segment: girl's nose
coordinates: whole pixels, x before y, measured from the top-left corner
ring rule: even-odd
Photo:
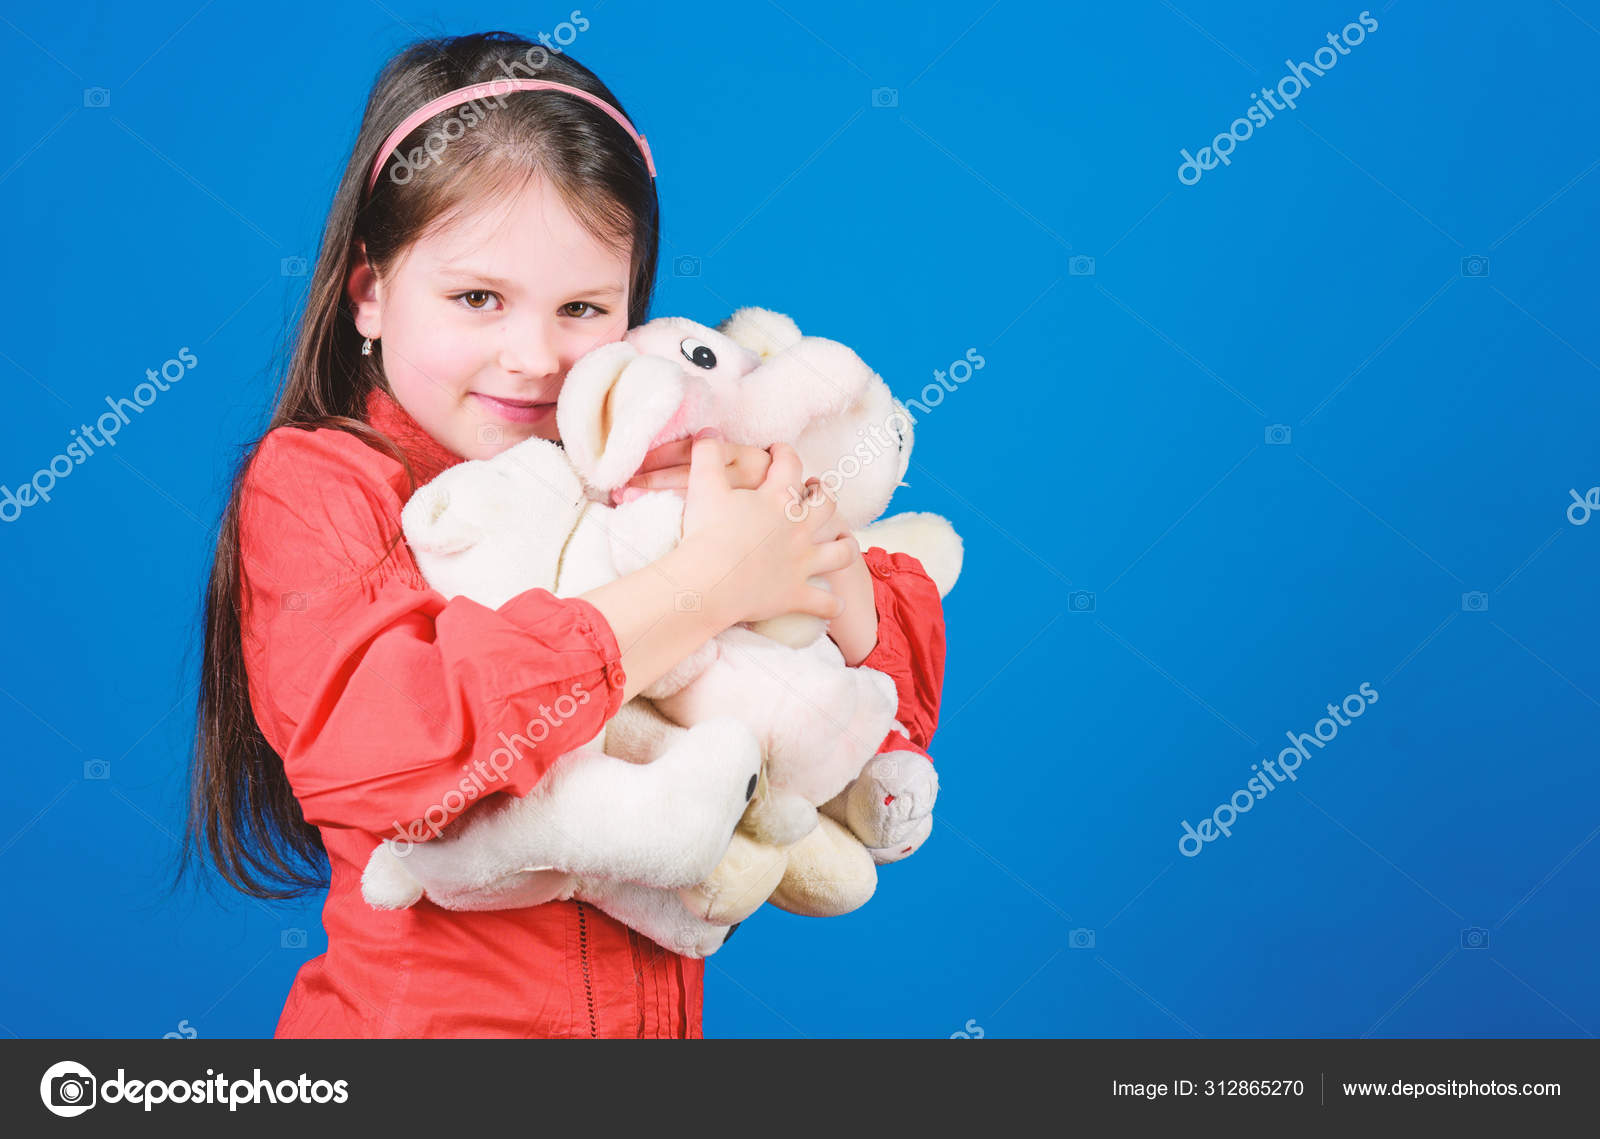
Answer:
[[[538,378],[559,374],[561,367],[560,356],[555,332],[540,322],[504,327],[498,362],[502,369],[509,373]]]

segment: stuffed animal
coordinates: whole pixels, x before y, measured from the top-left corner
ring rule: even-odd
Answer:
[[[562,438],[577,470],[599,495],[627,499],[618,489],[638,469],[648,449],[714,424],[733,442],[764,446],[776,441],[793,442],[808,476],[816,476],[837,504],[837,516],[862,543],[914,554],[946,595],[960,572],[961,543],[948,521],[930,514],[900,516],[867,526],[883,512],[906,471],[912,444],[912,422],[885,385],[846,345],[803,334],[789,317],[769,310],[745,307],[714,331],[684,318],[660,318],[632,331],[623,341],[597,349],[571,370],[557,411]],[[898,860],[917,850],[930,832],[938,779],[926,757],[904,750],[872,756],[868,771],[857,767],[858,751],[845,766],[857,769],[848,784],[839,784],[836,771],[801,748],[806,764],[785,765],[786,752],[767,754],[772,787],[826,808],[817,825],[797,846],[763,836],[759,825],[744,825],[712,879],[682,894],[695,910],[715,922],[732,925],[765,900],[808,916],[832,916],[857,908],[871,896],[877,880],[872,864]],[[741,711],[737,684],[707,682],[719,667],[736,673],[782,667],[758,659],[782,651],[736,628],[707,644],[714,663],[692,658],[683,668],[701,682],[680,690],[672,673],[646,692],[669,719],[685,725]],[[844,661],[816,618],[789,616],[752,627],[790,645],[813,644],[836,670]],[[816,730],[810,721],[793,721],[797,733]],[[792,803],[780,817],[805,817]],[[779,886],[767,897],[766,884],[779,873]],[[826,706],[813,706],[813,715],[829,716]]]
[[[893,724],[894,686],[870,669],[848,669],[817,619],[793,617],[725,631],[661,679],[619,713],[597,739],[560,760],[532,793],[520,800],[481,807],[449,836],[403,848],[393,840],[375,850],[362,883],[370,904],[411,905],[424,894],[449,909],[501,908],[581,896],[671,949],[696,957],[715,951],[730,927],[767,899],[798,912],[824,914],[851,910],[869,898],[888,848],[912,850],[927,836],[937,784],[926,758],[906,751],[872,755]],[[675,318],[655,321],[588,355],[571,369],[557,412],[566,449],[533,438],[487,461],[458,464],[412,496],[402,521],[423,573],[436,589],[495,606],[532,587],[572,596],[654,561],[680,536],[682,498],[670,493],[645,494],[608,506],[649,448],[715,423],[735,442],[793,441],[805,465],[839,500],[841,519],[863,526],[881,511],[906,468],[910,424],[880,381],[843,345],[804,336],[780,314],[746,308],[715,330]],[[960,539],[936,516],[906,516],[861,532],[864,544],[910,545],[946,593],[959,570]]]

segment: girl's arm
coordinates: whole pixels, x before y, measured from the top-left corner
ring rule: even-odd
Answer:
[[[914,556],[871,546],[861,557],[870,582],[872,602],[876,615],[876,643],[858,664],[884,673],[893,679],[900,699],[896,718],[905,726],[913,743],[926,751],[937,726],[942,694],[946,649],[944,614],[937,586]]]
[[[494,610],[460,597],[448,600],[425,584],[403,544],[385,556],[399,516],[403,483],[397,464],[346,431],[279,429],[266,436],[246,476],[240,509],[241,627],[251,706],[266,740],[282,758],[290,783],[308,822],[390,836],[397,828],[417,840],[429,839],[477,799],[499,791],[525,796],[560,756],[595,737],[623,701],[621,655],[610,627],[592,604],[531,589]]]
[[[828,633],[840,650],[847,666],[858,667],[871,652],[878,638],[879,619],[872,576],[864,556],[854,558],[850,566],[827,577],[833,591],[843,602],[843,611],[828,624]]]
[[[838,599],[807,584],[807,577],[837,570],[856,554],[854,542],[815,542],[816,525],[785,520],[788,484],[799,481],[799,461],[791,449],[777,447],[769,476],[758,490],[730,489],[714,441],[696,445],[697,480],[690,488],[680,551],[585,597],[563,598],[532,588],[493,610],[463,597],[448,600],[427,586],[403,545],[390,551],[404,487],[398,465],[345,431],[280,429],[267,435],[252,463],[241,499],[240,552],[244,596],[241,627],[251,706],[267,742],[278,752],[308,823],[430,839],[476,800],[499,791],[524,796],[562,755],[594,739],[623,702],[725,626],[794,610],[834,617]],[[675,593],[685,588],[701,595],[701,609],[682,608]]]
[[[937,587],[914,556],[871,547],[843,569],[826,576],[832,591],[844,601],[843,611],[829,623],[828,630],[848,665],[872,668],[892,677],[900,697],[896,719],[907,728],[913,743],[926,750],[937,725],[944,671],[945,634],[942,604]],[[829,537],[845,532],[837,521],[828,523],[822,532]]]

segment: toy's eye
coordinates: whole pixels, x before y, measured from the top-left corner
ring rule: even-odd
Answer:
[[[683,339],[679,349],[683,356],[692,363],[701,368],[709,370],[717,367],[717,360],[713,350],[702,342],[692,338]]]

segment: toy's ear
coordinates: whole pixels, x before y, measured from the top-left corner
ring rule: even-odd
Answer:
[[[685,401],[683,373],[676,361],[641,354],[624,340],[595,349],[572,365],[558,401],[557,423],[568,458],[588,485],[607,492],[625,483],[638,470],[652,442]]]
[[[746,307],[737,310],[719,325],[717,330],[738,344],[758,354],[763,362],[794,347],[803,337],[796,323],[785,314],[756,307]]]
[[[852,532],[863,550],[876,546],[892,553],[905,553],[915,557],[935,584],[941,597],[947,596],[960,576],[964,557],[963,541],[948,520],[936,514],[924,512],[908,512],[887,517]]]
[[[484,532],[459,509],[451,510],[451,493],[442,479],[436,479],[415,492],[402,510],[402,524],[407,542],[415,553],[443,556],[454,554],[472,547],[482,539]]]

